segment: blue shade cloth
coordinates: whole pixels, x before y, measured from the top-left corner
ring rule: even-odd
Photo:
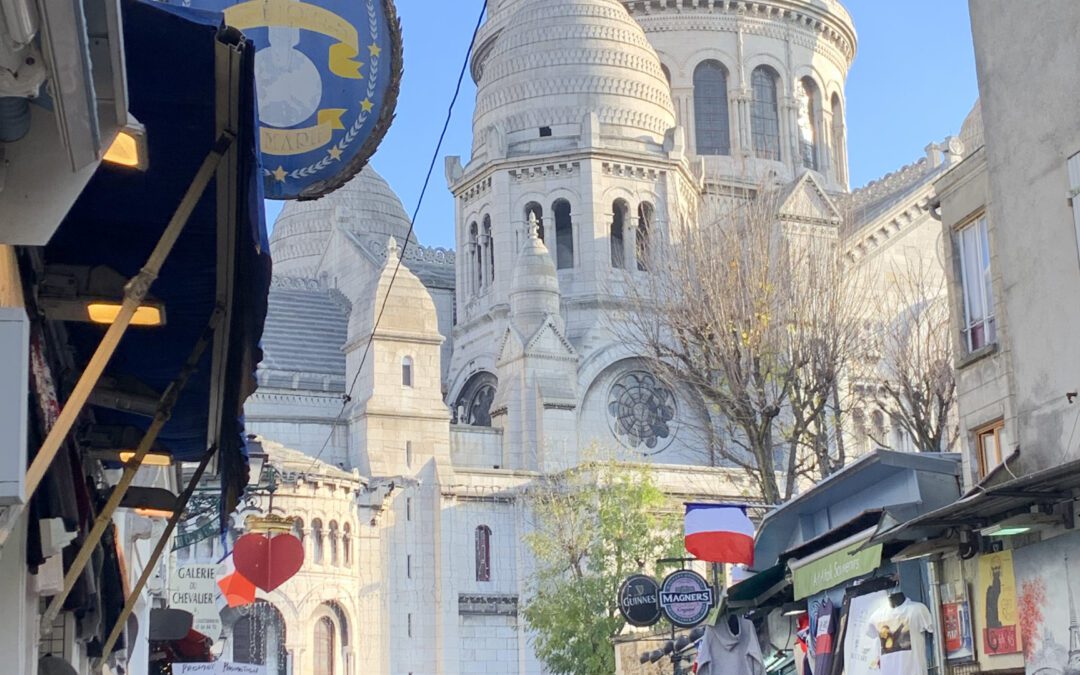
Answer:
[[[239,159],[234,181],[238,192],[234,231],[227,233],[236,243],[233,262],[234,294],[231,315],[226,318],[231,331],[224,365],[225,377],[219,385],[211,381],[213,350],[207,349],[158,439],[179,460],[196,461],[214,444],[219,448],[224,509],[231,510],[246,484],[247,464],[241,405],[255,387],[254,370],[262,355],[259,347],[269,288],[270,263],[262,201],[254,85],[254,49],[236,32],[223,28],[221,15],[137,0],[122,2],[130,111],[146,127],[149,167],[143,172],[102,164],[44,252],[46,264],[107,265],[130,279],[145,262],[215,141],[216,90],[220,86],[240,87],[241,126],[236,141]],[[207,188],[149,292],[166,305],[166,326],[128,329],[106,370],[105,377],[131,377],[161,393],[174,380],[207,325],[215,304],[218,241],[217,192],[229,187],[214,180]],[[71,322],[67,329],[78,367],[84,366],[104,335],[105,327]],[[237,82],[216,82],[215,51],[222,42],[236,46],[242,57],[241,76]],[[92,412],[99,424],[149,427],[149,418],[97,407]],[[222,422],[218,438],[207,438],[213,400],[220,406]]]

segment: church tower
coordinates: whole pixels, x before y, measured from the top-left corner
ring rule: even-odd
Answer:
[[[689,217],[700,198],[700,176],[690,170],[664,70],[641,28],[617,0],[506,0],[495,5],[480,33],[472,57],[472,74],[478,85],[472,158],[464,165],[456,156],[447,159],[447,178],[456,201],[457,267],[457,312],[447,394],[459,424],[502,429],[502,459],[507,468],[567,465],[576,461],[576,450],[594,441],[637,448],[641,439],[620,433],[608,407],[613,378],[633,368],[633,356],[613,333],[611,317],[625,298],[626,284],[645,283],[650,245],[668,236],[669,226]],[[557,360],[558,382],[528,381],[528,353],[542,348],[547,369]],[[514,268],[542,254],[550,261],[540,276],[526,278]],[[558,294],[542,292],[526,283],[551,284]],[[540,324],[549,327],[539,342],[529,344]]]

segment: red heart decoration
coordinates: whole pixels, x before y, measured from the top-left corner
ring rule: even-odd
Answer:
[[[239,538],[234,547],[233,557],[236,571],[266,592],[271,592],[293,577],[301,569],[304,559],[303,544],[292,534],[280,534],[272,537],[262,534],[248,533]]]

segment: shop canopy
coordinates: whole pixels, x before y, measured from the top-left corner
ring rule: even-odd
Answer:
[[[1027,513],[1035,506],[1052,507],[1058,504],[1075,500],[1080,492],[1080,459],[993,485],[979,484],[958,500],[951,504],[889,528],[879,528],[870,543],[902,541],[912,542],[946,537],[953,530],[976,530],[991,526],[1008,518]]]
[[[227,147],[148,293],[165,307],[165,325],[129,328],[121,338],[89,400],[96,426],[149,428],[153,404],[176,379],[217,312],[218,324],[159,436],[157,443],[180,461],[199,461],[210,448],[217,448],[225,508],[230,510],[246,484],[245,438],[241,413],[244,400],[254,390],[254,370],[262,355],[258,346],[266,311],[270,266],[262,202],[253,71],[254,51],[238,32],[224,27],[221,16],[140,0],[122,2],[130,113],[145,127],[147,163],[144,171],[103,163],[42,253],[47,270],[109,267],[125,280],[135,277],[148,259],[213,149]],[[69,321],[66,326],[78,370],[84,369],[102,340],[107,326]]]

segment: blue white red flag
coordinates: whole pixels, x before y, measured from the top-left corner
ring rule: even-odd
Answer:
[[[755,526],[747,515],[745,507],[734,505],[687,503],[685,518],[685,546],[687,551],[697,559],[709,562],[753,565]]]

